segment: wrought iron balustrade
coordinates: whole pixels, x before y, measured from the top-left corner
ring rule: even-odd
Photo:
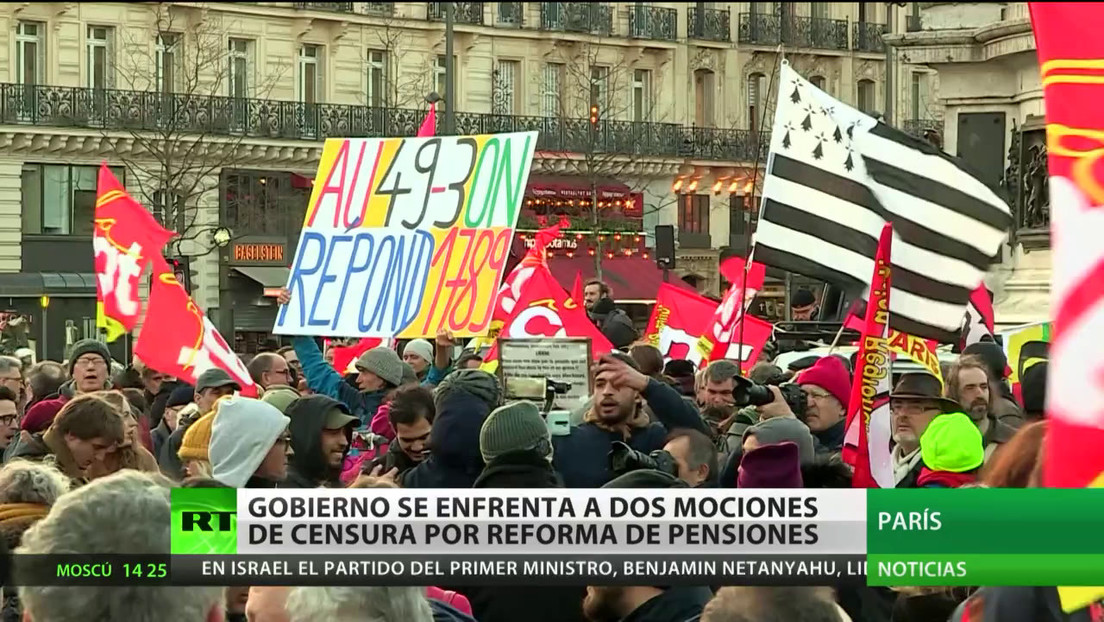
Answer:
[[[456,23],[479,25],[484,23],[483,3],[479,2],[455,2],[454,15],[454,19]],[[428,5],[428,18],[431,20],[444,20],[446,17],[446,3],[440,2],[430,2]]]
[[[545,30],[604,35],[611,35],[613,31],[611,6],[605,4],[597,3],[573,2],[545,2],[540,5],[541,19],[541,29]]]
[[[677,10],[668,8],[656,7],[643,4],[635,4],[629,9],[629,26],[630,36],[634,38],[675,41],[677,36]]]
[[[335,12],[350,13],[354,12],[354,2],[296,2],[294,4],[296,9],[301,9],[325,11]]]
[[[297,2],[293,4],[294,8],[302,10],[312,10],[341,13],[355,13],[371,15],[393,15],[395,2]]]
[[[385,137],[414,135],[424,118],[425,110],[198,95],[0,83],[0,125],[99,129],[104,131],[149,132],[183,138],[187,135],[234,136],[255,139],[291,139],[319,141],[332,137]],[[671,123],[601,120],[593,131],[588,119],[456,112],[457,134],[479,134],[524,131],[539,131],[537,149],[556,152],[597,153],[710,160],[754,161],[760,152],[764,162],[769,143],[769,133],[735,129],[689,127]]]
[[[721,42],[731,42],[731,35],[730,12],[726,9],[712,9],[708,8],[700,9],[692,5],[688,11],[688,34],[690,39],[694,39]]]
[[[853,49],[857,51],[881,53],[885,50],[883,39],[883,34],[886,29],[884,24],[861,22],[856,22],[853,26],[853,39],[852,43]]]
[[[789,16],[781,20],[782,42],[789,46],[800,48],[836,50],[848,50],[848,33],[847,20],[798,16]]]
[[[775,13],[766,14],[754,13],[740,13],[738,27],[738,43],[773,45],[781,44],[782,29],[780,16]]]

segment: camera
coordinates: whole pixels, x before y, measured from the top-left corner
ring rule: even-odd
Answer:
[[[762,406],[774,402],[774,393],[769,389],[769,385],[760,385],[740,376],[734,377],[735,384],[734,397],[737,407],[752,406]],[[797,418],[803,420],[807,409],[807,401],[803,390],[797,384],[777,384],[779,390],[790,409]]]
[[[615,477],[633,471],[644,469],[660,471],[676,477],[680,474],[678,465],[673,456],[665,450],[656,450],[648,454],[635,450],[624,442],[614,441],[609,452],[610,467]]]
[[[557,397],[568,394],[573,386],[569,383],[560,382],[551,378],[515,378],[505,378],[507,396],[514,399],[522,399],[534,401],[543,400],[543,406],[541,411],[551,436],[565,436],[570,434],[571,420],[571,412],[567,410],[558,410],[554,408]]]

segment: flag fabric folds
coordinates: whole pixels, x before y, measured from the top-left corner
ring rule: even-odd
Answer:
[[[656,302],[643,337],[646,342],[660,350],[665,360],[688,360],[700,367],[702,357],[696,345],[703,334],[711,327],[714,315],[718,307],[718,303],[703,296],[663,282],[656,293]]]
[[[93,231],[93,245],[97,290],[97,326],[105,332],[106,341],[111,342],[135,328],[140,320],[142,309],[139,293],[140,277],[153,257],[161,259],[161,249],[175,234],[163,228],[147,210],[129,196],[123,187],[104,163],[99,172]]]
[[[759,344],[758,339],[765,329],[764,324],[773,332],[773,325],[758,319],[745,317],[745,311],[764,284],[766,265],[753,261],[749,263],[742,258],[733,256],[723,260],[720,265],[720,271],[731,284],[714,314],[712,323],[699,340],[696,347],[701,364],[705,365],[712,361],[726,358],[743,362],[748,370],[756,361],[756,357],[770,335]],[[753,333],[752,337],[748,335],[749,325]]]
[[[890,221],[894,230],[892,327],[904,333],[944,343],[957,343],[969,294],[978,286],[1012,223],[1011,209],[999,196],[950,157],[928,143],[908,135],[846,105],[813,86],[783,61],[767,171],[764,179],[763,202],[754,247],[756,261],[858,290],[868,286],[882,226]]]
[[[416,134],[417,137],[431,137],[436,135],[436,103],[431,103],[428,111]]]
[[[888,223],[883,226],[870,287],[870,300],[865,313],[865,326],[862,334],[847,414],[845,443],[842,452],[843,460],[854,467],[852,486],[856,488],[893,488],[895,484],[890,446],[892,425],[889,403],[892,378],[888,341],[891,319],[890,312],[892,229]]]

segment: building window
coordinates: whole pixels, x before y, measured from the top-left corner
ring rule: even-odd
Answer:
[[[83,166],[24,164],[22,171],[21,186],[22,190],[21,205],[24,235],[44,235],[92,235],[99,166]],[[110,167],[113,173],[125,186],[125,167]]]
[[[633,81],[632,85],[633,95],[633,121],[639,122],[650,121],[652,116],[651,89],[651,71],[642,69],[635,69],[633,75]]]
[[[228,95],[233,98],[245,99],[249,97],[250,89],[250,69],[252,65],[252,40],[230,38],[228,49]]]
[[[714,102],[715,90],[715,75],[713,71],[706,69],[699,69],[694,72],[695,86],[695,125],[699,127],[715,127],[715,106]]]
[[[545,117],[562,117],[562,110],[560,90],[564,69],[564,65],[560,63],[545,63],[542,73],[541,115]]]
[[[516,104],[518,100],[516,96],[518,75],[520,74],[520,62],[511,60],[499,60],[492,76],[492,113],[498,115],[506,115],[517,114]]]
[[[367,54],[367,88],[366,99],[369,106],[374,107],[383,107],[387,105],[387,51],[368,49]]]
[[[709,220],[710,196],[703,194],[688,194],[682,196],[682,208],[679,213],[678,226],[680,232],[688,233],[709,234],[710,230]]]
[[[866,79],[858,80],[857,87],[857,106],[859,110],[865,113],[873,113],[875,105],[875,84],[872,80]]]
[[[16,82],[25,85],[37,85],[45,82],[45,46],[43,40],[45,29],[43,23],[22,21],[17,24],[16,35]]]
[[[306,44],[300,47],[298,58],[299,70],[298,93],[298,101],[309,104],[318,103],[322,89],[321,63],[322,55],[321,46]]]
[[[159,190],[152,193],[150,211],[161,225],[182,234],[186,226],[185,221],[185,197],[179,193],[168,190]]]
[[[89,26],[87,30],[86,50],[87,74],[86,87],[96,89],[106,89],[113,87],[113,77],[111,73],[113,66],[113,28],[104,26]]]
[[[438,107],[447,106],[449,103],[449,99],[447,79],[447,60],[445,55],[438,55],[435,62],[434,69],[436,92],[441,96],[443,101],[438,102]],[[454,68],[458,65],[454,56],[453,62]]]
[[[609,95],[608,83],[609,75],[609,67],[603,66],[592,66],[590,74],[590,106],[599,106],[599,118],[604,117],[608,112],[609,107],[607,99]]]
[[[826,79],[822,76],[814,76],[810,78],[810,83],[817,88],[823,91],[827,92],[826,83]]]
[[[929,103],[928,80],[927,74],[920,72],[912,72],[911,77],[910,94],[911,118],[916,120],[929,118],[928,109]]]
[[[157,36],[156,49],[156,90],[162,93],[169,94],[174,93],[177,88],[180,36],[175,33],[162,33]]]
[[[766,76],[761,73],[754,73],[749,76],[747,85],[748,119],[749,128],[754,132],[762,129],[762,124],[765,116],[766,84]]]
[[[751,12],[758,15],[771,15],[776,13],[775,2],[751,2]]]

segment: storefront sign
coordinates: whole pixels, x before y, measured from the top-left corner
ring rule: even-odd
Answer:
[[[239,243],[234,245],[233,249],[232,258],[233,262],[250,263],[285,263],[285,245],[277,243]]]

